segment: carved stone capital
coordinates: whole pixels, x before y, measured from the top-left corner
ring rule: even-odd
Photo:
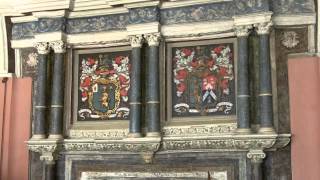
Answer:
[[[142,45],[144,40],[142,35],[132,35],[134,36],[130,36],[130,42],[132,47],[135,48],[141,48]]]
[[[153,33],[151,34],[147,34],[144,36],[146,40],[150,47],[151,46],[159,46],[160,40],[161,42],[161,37],[160,33]]]
[[[39,55],[40,54],[48,54],[50,50],[49,45],[49,43],[47,42],[38,42],[37,43],[36,42],[34,46],[37,50]]]
[[[49,44],[52,49],[53,49],[55,53],[65,53],[66,51],[66,43],[62,41],[53,41],[55,42],[50,42]]]
[[[251,160],[252,163],[262,163],[264,158],[266,157],[266,154],[262,151],[264,150],[250,150],[247,154],[247,158]]]
[[[236,36],[238,37],[249,36],[250,32],[253,27],[252,25],[242,25],[240,26],[236,26],[234,27]]]
[[[262,23],[254,24],[254,27],[257,29],[255,29],[258,34],[260,35],[269,34],[271,27],[273,24],[272,22],[266,22]]]
[[[28,143],[28,147],[30,151],[34,152],[38,152],[40,155],[40,160],[41,160],[47,163],[54,163],[54,162],[56,159],[58,151],[58,145],[56,141],[29,141]]]

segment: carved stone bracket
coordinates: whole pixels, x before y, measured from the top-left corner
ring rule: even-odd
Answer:
[[[49,45],[49,43],[47,42],[38,42],[37,43],[36,42],[34,46],[37,50],[39,55],[40,54],[48,54],[50,50]]]
[[[247,154],[247,158],[251,160],[252,163],[262,163],[264,158],[266,157],[266,155],[263,150],[250,150]]]
[[[49,140],[51,141],[45,140],[32,140],[28,141],[28,147],[30,151],[40,153],[40,160],[41,160],[47,163],[54,163],[54,162],[57,158],[58,152],[60,147],[60,143],[57,141]]]
[[[151,33],[153,34],[148,34],[144,35],[145,38],[149,45],[150,46],[159,46],[160,40],[161,40],[161,36],[160,33]]]
[[[239,25],[241,26],[236,26],[234,27],[236,36],[238,37],[247,36],[250,34],[251,30],[253,27],[253,25]]]
[[[66,51],[66,43],[62,41],[53,41],[55,42],[50,42],[49,44],[52,49],[53,49],[55,53],[65,53]]]
[[[262,23],[254,24],[255,29],[256,27],[256,31],[259,35],[268,34],[269,34],[269,32],[273,24],[270,20],[270,22],[266,22]]]
[[[130,42],[132,47],[135,48],[141,48],[141,47],[143,43],[144,39],[142,35],[132,35],[134,36],[130,36]]]

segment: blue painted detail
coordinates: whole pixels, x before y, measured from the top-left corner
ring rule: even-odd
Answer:
[[[138,24],[143,23],[156,22],[160,20],[160,16],[159,9],[158,7],[148,7],[144,8],[134,8],[129,10],[129,23],[132,24]]]

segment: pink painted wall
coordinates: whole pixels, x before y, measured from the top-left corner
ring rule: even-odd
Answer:
[[[290,59],[288,63],[289,72],[290,106],[292,141],[292,166],[293,180],[320,180],[320,58],[314,57],[295,57]]]
[[[30,124],[31,102],[32,81],[31,78],[9,78],[7,82],[2,83],[3,78],[0,78],[0,166],[0,180],[28,180],[28,150],[25,141],[29,140],[30,132]]]

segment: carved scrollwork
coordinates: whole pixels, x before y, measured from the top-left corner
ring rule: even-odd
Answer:
[[[287,31],[283,33],[283,36],[281,42],[284,47],[285,45],[285,47],[290,49],[295,47],[300,43],[298,34],[294,31]]]
[[[50,42],[49,44],[52,49],[53,49],[55,53],[65,53],[66,49],[66,43],[62,41],[53,41],[55,42]]]
[[[38,52],[38,54],[48,54],[50,50],[49,45],[49,43],[47,42],[38,42],[34,45]]]
[[[71,129],[70,132],[70,137],[73,138],[77,138],[84,139],[82,138],[97,139],[119,139],[127,137],[129,132],[128,129],[124,129],[108,130],[83,130]]]
[[[144,39],[142,35],[132,35],[134,36],[130,36],[131,47],[132,46],[134,48],[141,48],[141,47],[143,43]]]
[[[59,146],[60,145],[55,142],[48,142],[44,141],[36,142],[29,141],[28,143],[28,147],[30,151],[34,152],[38,152],[40,155],[40,160],[41,160],[47,163],[51,163],[55,161],[56,160],[59,147]]]
[[[265,34],[269,34],[269,32],[271,28],[271,26],[274,24],[271,22],[266,22],[262,23],[254,24],[254,28],[255,27],[258,34],[261,35]]]

